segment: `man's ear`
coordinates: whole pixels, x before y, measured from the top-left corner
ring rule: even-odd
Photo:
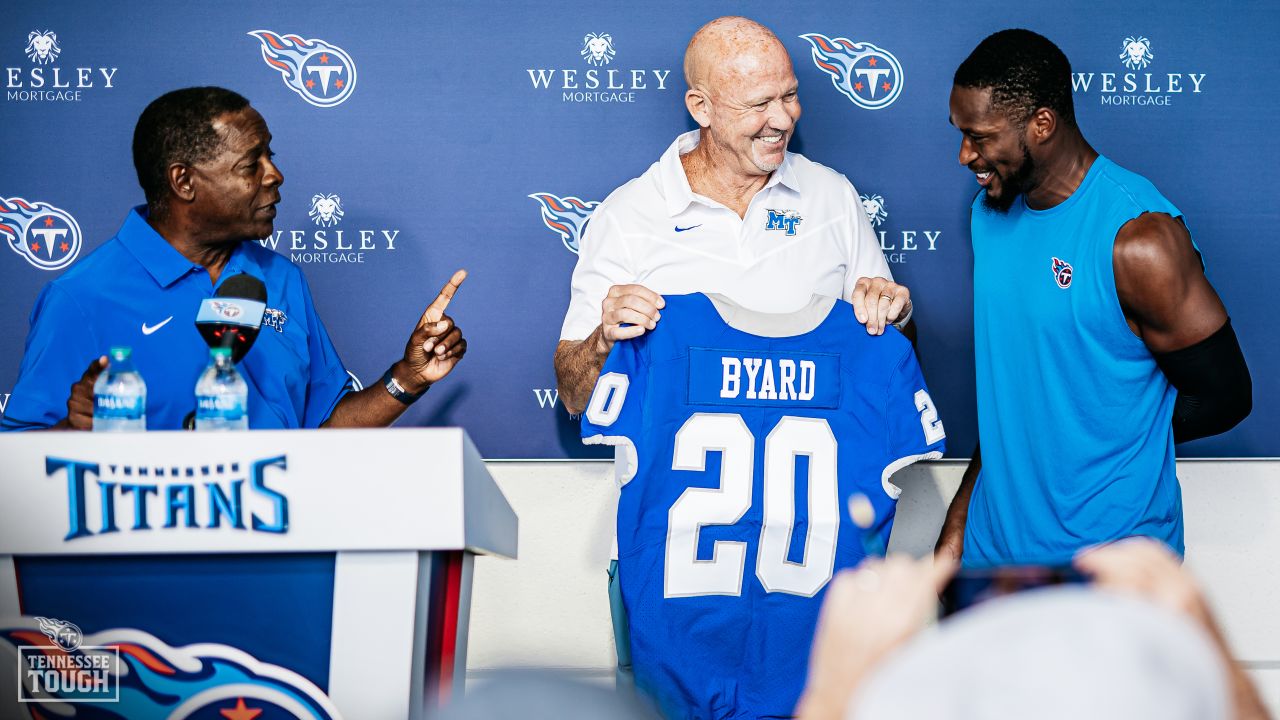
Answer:
[[[194,200],[196,195],[193,183],[194,178],[192,168],[184,164],[174,163],[167,168],[167,175],[170,191],[175,197],[185,202],[190,202]]]
[[[1052,139],[1056,133],[1059,125],[1059,120],[1055,111],[1046,107],[1040,107],[1032,115],[1028,125],[1029,140],[1037,144],[1042,144]]]
[[[690,88],[685,95],[685,102],[687,110],[700,127],[704,129],[710,127],[710,100],[704,91],[696,88]]]

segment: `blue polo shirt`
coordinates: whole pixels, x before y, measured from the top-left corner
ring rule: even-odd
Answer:
[[[147,386],[147,425],[149,430],[180,429],[183,418],[195,408],[194,386],[208,362],[209,350],[193,323],[201,302],[217,292],[204,268],[187,260],[146,222],[144,205],[131,210],[116,235],[42,290],[33,310],[22,363],[0,430],[22,430],[49,427],[64,418],[71,385],[81,377],[91,361],[115,345],[131,346],[133,359]],[[219,280],[244,272],[261,279],[266,287],[268,314],[274,328],[265,323],[255,343],[238,367],[248,386],[249,427],[264,429],[316,427],[326,420],[340,399],[350,390],[349,378],[314,307],[310,290],[300,270],[287,259],[248,240],[235,248]]]

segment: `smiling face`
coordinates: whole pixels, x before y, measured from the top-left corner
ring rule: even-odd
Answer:
[[[991,88],[974,88],[955,86],[950,96],[950,123],[963,133],[958,161],[974,173],[980,186],[985,189],[984,204],[989,208],[1006,213],[1019,195],[1034,189],[1036,164],[1028,148],[1027,129],[1011,121],[1004,113],[991,107]]]
[[[708,131],[718,157],[738,173],[746,175],[768,175],[781,165],[785,157],[786,148],[801,114],[797,82],[788,56],[780,44],[768,44],[761,48],[729,57],[714,71],[708,89]]]
[[[241,110],[221,115],[214,119],[212,125],[220,140],[219,151],[210,159],[191,166],[195,197],[192,208],[192,219],[205,234],[234,242],[271,236],[283,176],[272,160],[270,145],[271,135],[261,115],[250,106]]]

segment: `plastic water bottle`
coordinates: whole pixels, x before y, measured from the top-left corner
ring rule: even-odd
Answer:
[[[131,348],[118,346],[109,350],[110,364],[98,377],[94,385],[93,431],[117,432],[122,431],[146,431],[145,413],[147,392],[145,383],[131,361]]]
[[[247,401],[247,385],[234,366],[229,348],[211,348],[210,353],[210,363],[200,377],[196,386],[196,431],[248,430]]]

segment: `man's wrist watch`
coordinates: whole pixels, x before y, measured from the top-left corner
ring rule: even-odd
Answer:
[[[417,393],[412,393],[406,390],[394,377],[392,372],[394,365],[383,374],[381,381],[385,389],[392,397],[406,406],[410,405],[420,398],[430,388],[428,387]]]

